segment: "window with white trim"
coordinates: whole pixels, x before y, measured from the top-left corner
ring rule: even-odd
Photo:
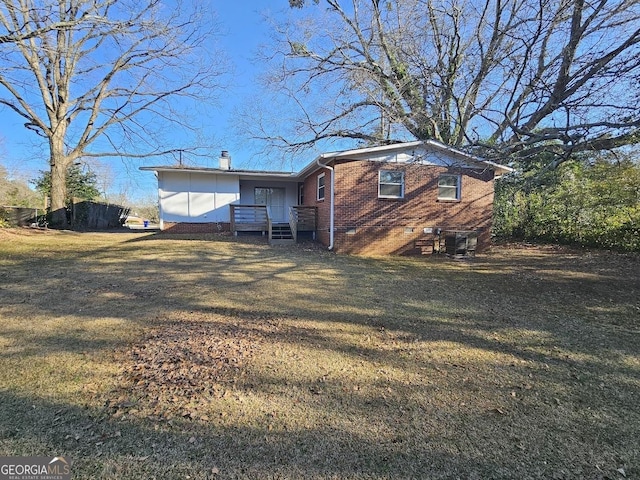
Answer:
[[[379,170],[379,179],[378,198],[404,198],[404,189],[405,185],[404,172],[396,170]]]
[[[325,196],[325,174],[323,173],[317,176],[317,200],[324,200]]]
[[[438,199],[443,200],[458,201],[461,197],[461,179],[460,175],[444,174],[440,174],[438,182]]]

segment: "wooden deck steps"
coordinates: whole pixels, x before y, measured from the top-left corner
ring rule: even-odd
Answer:
[[[271,236],[269,243],[272,245],[279,245],[292,244],[297,243],[295,239],[290,226],[288,223],[275,223],[272,225]]]
[[[269,235],[269,244],[274,245],[296,244],[298,232],[311,233],[314,239],[317,226],[317,208],[309,206],[292,206],[289,210],[289,222],[273,222],[270,213],[269,207],[265,205],[254,205],[230,204],[230,228],[235,236],[240,232],[261,232]]]

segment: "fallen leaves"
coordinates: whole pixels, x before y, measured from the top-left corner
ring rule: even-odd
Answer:
[[[118,386],[112,393],[105,403],[115,417],[133,415],[158,420],[180,417],[191,420],[209,421],[209,416],[203,412],[213,399],[226,397],[229,386],[235,383],[241,376],[247,361],[255,352],[259,345],[262,335],[260,331],[240,325],[210,321],[186,322],[176,321],[157,329],[143,342],[122,353],[123,367]]]

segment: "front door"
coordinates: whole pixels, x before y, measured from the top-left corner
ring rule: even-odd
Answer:
[[[285,188],[256,187],[254,193],[255,203],[261,205],[268,205],[271,216],[273,222],[279,222],[277,223],[287,222],[287,218],[285,215]]]

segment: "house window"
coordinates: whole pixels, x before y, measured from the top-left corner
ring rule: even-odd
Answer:
[[[304,184],[299,184],[298,195],[298,204],[300,205],[304,205]]]
[[[404,171],[388,170],[379,170],[379,187],[378,194],[379,198],[404,198]]]
[[[323,173],[317,177],[317,200],[324,200],[325,196],[325,174]]]
[[[443,174],[439,176],[438,185],[438,200],[451,200],[456,201],[460,200],[461,196],[460,194],[461,190],[460,188],[461,180],[459,175]]]

